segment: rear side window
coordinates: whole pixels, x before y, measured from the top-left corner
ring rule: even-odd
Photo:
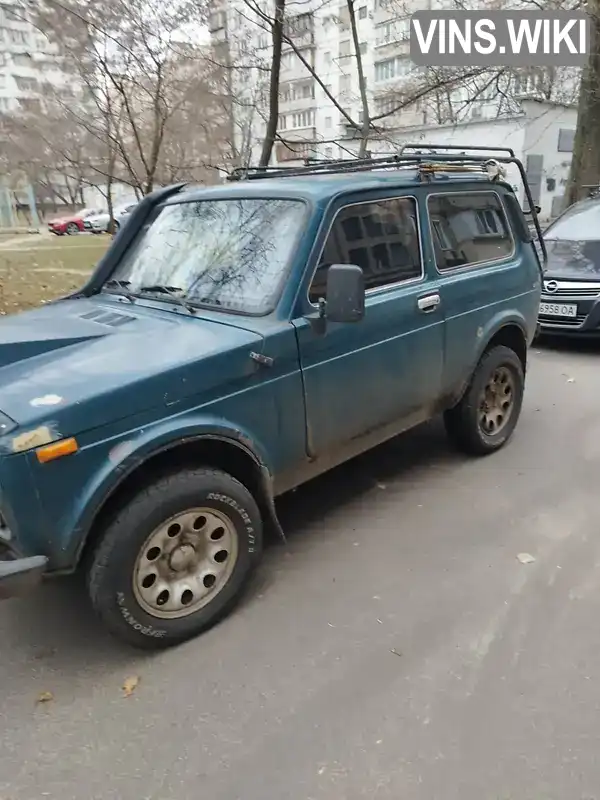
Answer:
[[[415,199],[405,197],[400,198],[350,205],[342,208],[335,217],[309,290],[309,298],[312,303],[317,303],[320,297],[325,297],[327,270],[333,264],[353,264],[361,267],[364,273],[366,290],[374,289],[422,277]]]
[[[502,203],[498,195],[493,192],[475,192],[430,195],[428,199],[428,210],[437,269],[444,271],[487,263],[505,258],[511,255],[514,249],[514,243]]]

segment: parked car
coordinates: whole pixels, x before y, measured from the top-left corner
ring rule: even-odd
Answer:
[[[96,208],[85,208],[85,209],[63,217],[54,219],[48,222],[48,230],[57,235],[72,235],[84,231],[85,227],[85,220],[93,215],[101,213],[101,210]]]
[[[280,532],[275,497],[443,411],[449,439],[468,454],[486,455],[501,449],[515,431],[523,400],[528,348],[535,333],[542,275],[525,218],[512,188],[489,168],[489,154],[470,161],[427,154],[276,170],[259,180],[253,171],[238,173],[229,185],[199,189],[169,187],[144,197],[84,288],[69,297],[0,321],[0,485],[1,537],[15,558],[0,565],[0,597],[24,593],[44,576],[84,570],[92,605],[113,634],[141,648],[167,647],[196,635],[228,614],[242,595],[260,559],[266,525]]]
[[[600,333],[600,198],[585,199],[571,206],[546,229],[543,235],[548,255],[547,267],[544,274],[539,319],[541,333],[566,335],[593,336]]]
[[[84,220],[84,229],[96,234],[104,233],[108,232],[110,219],[110,215],[107,210],[102,212],[92,215]],[[126,221],[137,204],[137,201],[116,207],[113,212],[114,222],[114,226],[115,232]]]

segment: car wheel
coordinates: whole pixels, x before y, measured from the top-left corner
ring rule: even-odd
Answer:
[[[88,588],[93,606],[112,634],[134,646],[146,649],[162,649],[190,639],[215,624],[229,613],[240,599],[259,560],[262,549],[262,520],[255,500],[245,486],[225,472],[209,469],[186,469],[162,478],[143,490],[117,511],[103,533],[88,570]]]
[[[79,227],[74,223],[69,223],[66,227],[66,233],[69,235],[73,235],[78,233],[79,231]]]
[[[461,450],[472,455],[487,455],[503,447],[510,438],[517,424],[522,405],[524,390],[524,370],[520,359],[514,351],[504,346],[497,346],[484,354],[473,374],[470,384],[460,402],[454,407],[445,412],[444,419],[447,432],[452,442]]]

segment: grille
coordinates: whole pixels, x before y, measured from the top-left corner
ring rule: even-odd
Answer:
[[[556,290],[550,293],[546,288],[548,282],[545,281],[543,290],[544,300],[551,302],[553,298],[562,297],[583,297],[592,299],[597,297],[600,293],[600,285],[596,284],[562,284],[559,282]]]
[[[540,322],[547,325],[551,325],[555,327],[562,327],[575,328],[581,326],[585,320],[587,315],[585,314],[580,314],[575,317],[568,318],[566,317],[559,317],[543,315],[541,314],[539,317]]]

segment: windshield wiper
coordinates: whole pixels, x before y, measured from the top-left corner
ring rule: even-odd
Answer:
[[[131,282],[127,280],[114,279],[110,279],[105,283],[103,288],[116,288],[125,290],[125,291],[117,293],[127,298],[131,303],[135,302],[134,298],[131,293],[127,290]]]
[[[183,291],[180,287],[176,287],[161,285],[151,285],[149,286],[144,286],[140,287],[139,292],[144,293],[161,293],[166,294],[173,299],[187,311],[191,314],[196,314],[196,309],[190,304],[186,303],[179,293]]]

